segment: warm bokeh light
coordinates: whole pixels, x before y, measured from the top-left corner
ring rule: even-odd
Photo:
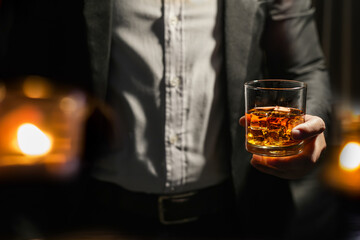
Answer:
[[[9,180],[33,178],[62,178],[72,177],[79,172],[80,164],[80,159],[83,149],[83,143],[84,129],[90,108],[86,94],[81,90],[64,87],[54,84],[54,80],[41,76],[29,75],[4,82],[0,81],[0,184],[2,180]]]
[[[6,88],[4,84],[2,83],[0,83],[0,102],[1,102],[5,99],[6,95]]]
[[[76,111],[77,107],[78,108],[76,100],[70,97],[65,97],[60,100],[59,106],[61,110],[67,113],[70,113]]]
[[[52,144],[51,138],[48,136],[37,127],[35,125],[28,123],[26,123],[21,125],[18,129],[17,134],[17,142],[20,149],[24,154],[31,156],[36,156],[43,155],[49,152],[51,148]]]
[[[30,98],[36,98],[34,99],[42,98],[46,98],[50,96],[51,94],[51,86],[47,79],[39,76],[29,76],[24,80],[23,87],[23,91],[25,95],[26,96]]]
[[[351,142],[347,143],[341,152],[339,162],[340,167],[344,170],[347,171],[353,171],[357,170],[360,166],[360,144],[355,142]]]

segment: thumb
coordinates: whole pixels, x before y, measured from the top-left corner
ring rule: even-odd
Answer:
[[[239,120],[239,124],[244,127],[245,127],[245,116],[242,116]]]
[[[306,115],[305,118],[305,122],[295,127],[292,131],[292,135],[293,139],[298,140],[304,140],[310,138],[311,138],[320,134],[325,130],[325,124],[323,120],[319,117],[310,115]]]

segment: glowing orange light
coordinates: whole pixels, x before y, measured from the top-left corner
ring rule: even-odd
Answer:
[[[350,142],[348,143],[347,143],[341,152],[339,162],[340,168],[346,171],[353,171],[357,170],[360,166],[360,144],[355,142]]]
[[[48,136],[37,127],[34,125],[29,123],[25,123],[20,126],[17,131],[17,143],[19,147],[22,152],[23,153],[30,156],[38,156],[43,155],[49,152],[52,146],[52,141],[50,137]]]
[[[39,76],[30,76],[25,79],[25,80],[23,84],[23,91],[25,95],[26,96],[30,98],[46,98],[50,96],[52,91],[51,86],[47,79]]]
[[[75,112],[78,107],[77,104],[76,100],[70,97],[65,97],[63,98],[62,98],[59,104],[60,109],[65,112],[68,113]]]
[[[4,84],[2,83],[0,83],[0,102],[1,102],[5,99],[6,95],[6,88]]]

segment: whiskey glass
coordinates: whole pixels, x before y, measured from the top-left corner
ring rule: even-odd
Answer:
[[[265,156],[277,157],[293,155],[301,153],[303,149],[303,141],[293,139],[291,134],[293,127],[305,122],[306,98],[306,93],[307,87],[305,83],[300,81],[280,79],[265,79],[263,80],[254,80],[245,83],[245,96],[246,126],[246,150],[252,153]]]

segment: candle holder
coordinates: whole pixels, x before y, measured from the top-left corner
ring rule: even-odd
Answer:
[[[77,90],[56,89],[49,80],[38,76],[28,76],[22,80],[20,84],[6,86],[3,82],[0,87],[0,179],[10,177],[23,177],[54,176],[58,177],[71,176],[77,172],[80,164],[80,157],[82,149],[84,123],[86,119],[87,105],[86,95],[82,92]]]

